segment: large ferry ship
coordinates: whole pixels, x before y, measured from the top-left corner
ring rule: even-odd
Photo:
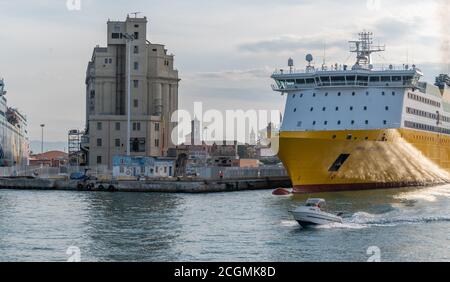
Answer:
[[[385,46],[374,46],[371,32],[361,32],[357,41],[350,41],[351,45],[350,51],[356,54],[356,62],[353,66],[335,65],[330,68],[323,65],[318,68],[313,66],[313,56],[307,55],[308,65],[304,71],[293,70],[293,60],[289,60],[289,70],[276,71],[272,76],[276,83],[272,89],[287,95],[287,99],[283,123],[280,132],[280,143],[279,156],[287,169],[294,185],[294,192],[301,193],[403,187],[450,183],[450,79],[449,75],[440,75],[434,83],[421,82],[423,74],[417,66],[404,65],[397,67],[390,65],[375,67],[372,61],[372,53],[385,51]]]
[[[7,106],[7,100],[5,96],[6,94],[4,79],[0,78],[0,167],[24,166],[28,164],[29,154],[29,143],[27,131],[27,121],[25,116],[16,109]]]

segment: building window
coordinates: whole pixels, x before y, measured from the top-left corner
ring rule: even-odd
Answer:
[[[121,130],[121,126],[120,122],[116,122],[115,125],[115,129],[116,131],[120,131]]]
[[[102,156],[97,156],[97,164],[101,165],[102,163]]]
[[[310,109],[311,113],[314,109],[312,106]]]
[[[134,62],[134,70],[139,70],[139,62]]]
[[[368,119],[367,121],[366,119],[365,124],[368,125],[369,123]]]
[[[341,125],[341,121],[340,120],[336,123],[339,125]]]
[[[336,107],[335,110],[338,111],[339,111],[339,107]]]
[[[138,54],[139,52],[139,46],[134,46],[134,54]]]
[[[159,123],[155,123],[155,131],[157,131],[157,133],[160,129],[160,124]]]
[[[387,105],[385,108],[386,111],[389,111],[389,107]]]
[[[135,108],[139,107],[138,106],[138,99],[134,99],[133,103]]]
[[[294,113],[298,110],[295,108],[294,111]]]
[[[353,121],[352,119],[351,124],[354,125],[355,123],[354,119]]]
[[[313,121],[313,125],[316,125],[316,121]]]
[[[326,121],[325,120],[324,125],[327,125],[329,123]]]
[[[112,58],[109,58],[109,64],[112,64]]]
[[[121,39],[123,37],[122,33],[112,33],[112,39]]]
[[[364,106],[364,111],[367,111],[367,106]]]
[[[134,123],[133,124],[133,131],[140,131],[141,129],[141,124],[140,122],[136,122]]]
[[[103,139],[99,138],[97,140],[97,147],[102,147],[102,140]]]
[[[139,32],[134,32],[134,39],[138,40],[139,38]]]
[[[108,64],[108,58],[105,58],[105,64]]]
[[[97,130],[100,131],[102,130],[102,124],[103,123],[99,122],[97,124]]]
[[[385,96],[385,92],[383,90],[382,95],[383,96]]]
[[[385,119],[383,122],[384,125],[387,125],[387,121]]]
[[[322,111],[326,111],[326,107],[323,107]]]
[[[341,92],[338,92],[338,96],[341,96]]]
[[[138,88],[139,86],[139,80],[133,80],[133,86],[134,88]]]
[[[160,146],[159,139],[155,139],[155,147],[159,147]]]
[[[121,147],[121,143],[120,139],[115,139],[115,147]]]
[[[351,111],[353,111],[353,107],[351,105],[350,110]]]

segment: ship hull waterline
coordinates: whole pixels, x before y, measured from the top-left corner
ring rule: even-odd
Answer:
[[[320,131],[300,132],[281,132],[279,143],[279,156],[288,171],[293,184],[293,193],[314,193],[365,190],[424,186],[445,184],[450,183],[450,136],[407,129],[383,129],[377,130]]]

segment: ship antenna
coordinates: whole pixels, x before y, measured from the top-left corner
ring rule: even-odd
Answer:
[[[349,41],[350,45],[350,52],[357,54],[357,60],[353,68],[370,68],[372,64],[372,53],[381,52],[385,51],[385,46],[377,45],[379,46],[373,46],[373,33],[364,31],[359,34],[359,40],[353,41]]]

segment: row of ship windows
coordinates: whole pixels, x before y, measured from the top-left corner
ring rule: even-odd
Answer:
[[[419,110],[412,108],[407,107],[406,110],[408,114],[411,114],[427,118],[435,120],[438,120],[446,122],[450,122],[450,118],[446,116],[443,116],[437,113],[435,114],[420,110]]]
[[[355,107],[351,106],[349,108],[350,111],[353,111]],[[369,107],[365,106],[363,108],[364,111],[367,111]],[[385,111],[389,111],[389,106],[385,106]],[[310,112],[313,112],[314,111],[314,107],[311,107],[310,110]],[[335,107],[335,111],[339,111],[340,109],[339,107]],[[322,110],[324,112],[328,109],[325,107],[323,107]],[[297,112],[297,108],[294,108],[293,113]]]
[[[302,127],[303,123],[302,121],[298,121],[297,123],[297,127]],[[338,120],[337,123],[337,125],[341,125],[343,124],[342,121]],[[364,123],[365,125],[369,125],[369,120],[365,120]],[[324,120],[323,125],[329,125],[329,122]],[[318,124],[318,122],[317,121],[313,121],[312,124],[314,126]],[[355,120],[350,121],[351,126],[352,125],[355,125]],[[386,125],[387,125],[387,120],[383,120],[383,124]]]
[[[382,96],[386,96],[386,92],[384,91],[382,91],[381,94]],[[342,96],[342,92],[337,92],[337,96]],[[323,95],[326,97],[330,96],[329,95],[329,93],[327,92]],[[298,96],[301,98],[305,97],[304,96],[304,94],[302,93]],[[394,96],[396,95],[396,92],[394,91],[391,93],[393,97]],[[356,92],[352,92],[351,96],[356,96]],[[366,96],[369,96],[370,94],[371,93],[367,91],[366,94]],[[291,97],[296,98],[297,96],[297,94],[293,94],[293,96]],[[313,93],[313,97],[315,97],[318,95],[315,93]]]
[[[405,127],[423,130],[426,131],[435,132],[437,133],[450,134],[450,129],[440,127],[429,125],[414,122],[406,121],[405,122]]]
[[[408,93],[408,98],[424,103],[430,105],[441,108],[441,104],[440,103],[424,97],[422,97],[418,95],[412,93]]]

